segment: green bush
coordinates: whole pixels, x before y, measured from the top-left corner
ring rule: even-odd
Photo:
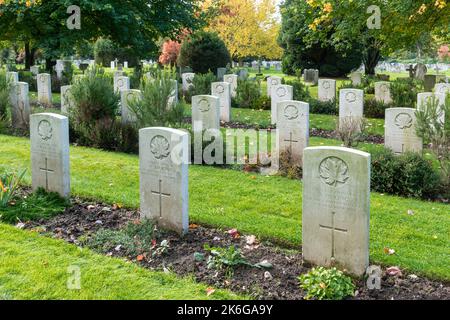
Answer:
[[[238,85],[236,93],[236,97],[235,100],[238,107],[243,108],[255,108],[255,106],[258,106],[260,98],[262,97],[261,93],[261,89],[260,82],[256,80],[242,79],[238,79]]]
[[[440,188],[440,181],[439,172],[435,169],[430,161],[425,159],[420,155],[416,153],[407,153],[400,155],[395,155],[392,150],[386,149],[372,153],[372,164],[371,185],[373,191],[408,197],[429,198],[434,198],[438,195]]]
[[[293,87],[293,100],[307,102],[311,97],[308,87],[303,82],[298,79],[294,79],[296,80],[291,80],[285,81],[285,84]]]
[[[10,102],[9,96],[10,92],[10,84],[8,80],[7,81],[6,73],[4,72],[0,72],[0,132],[5,129],[8,125],[8,121],[10,112],[9,112],[11,107]]]
[[[340,271],[335,268],[327,269],[322,267],[312,268],[312,270],[306,274],[304,274],[299,277],[300,287],[306,291],[305,299],[310,300],[310,299],[325,300],[341,300],[347,297],[354,295],[355,287],[351,278],[345,275]]]
[[[388,108],[393,107],[392,104],[385,104],[384,102],[375,100],[376,99],[368,98],[364,100],[364,116],[367,118],[373,118],[384,119],[385,117],[385,110]]]
[[[119,94],[115,93],[112,84],[111,78],[99,69],[93,67],[86,72],[86,76],[82,78],[74,84],[71,90],[74,102],[74,107],[70,109],[70,115],[73,129],[76,133],[80,144],[98,147],[109,150],[114,150],[118,146],[120,137],[117,133],[120,132],[120,124],[116,122],[116,116],[118,112],[119,104]]]
[[[309,98],[310,109],[310,113],[313,114],[337,115],[338,113],[337,103],[335,99],[330,101],[320,101],[316,99],[312,98],[310,100]]]
[[[424,86],[423,81],[416,80],[411,78],[398,78],[392,82],[390,87],[392,100],[393,100],[392,105],[398,108],[416,108],[417,100],[417,94],[424,91]]]
[[[185,98],[186,102],[191,103],[191,100],[193,96],[200,95],[210,95],[211,93],[211,84],[217,80],[216,76],[211,72],[208,72],[204,74],[196,74],[192,82],[192,86],[190,86],[189,91],[185,93]]]
[[[29,71],[19,71],[19,78],[21,82],[27,82],[29,86],[29,91],[32,92],[37,92],[37,82],[34,77],[32,73]]]
[[[141,88],[142,98],[133,100],[129,102],[129,107],[137,120],[137,124],[139,128],[150,127],[181,127],[184,115],[184,109],[182,104],[178,102],[176,103],[170,102],[170,99],[174,92],[175,88],[173,82],[175,79],[175,75],[173,72],[166,70],[160,70],[155,73],[153,80],[148,80],[144,81]]]
[[[225,67],[231,62],[231,58],[225,43],[219,38],[217,34],[208,32],[201,31],[194,34],[189,38],[183,42],[178,60],[178,64],[182,67],[186,67],[188,66],[192,68],[193,72],[203,74],[211,71],[215,73],[218,68]]]

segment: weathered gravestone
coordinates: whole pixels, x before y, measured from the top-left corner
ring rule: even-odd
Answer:
[[[188,186],[189,134],[180,130],[165,128],[144,128],[139,131],[140,184],[140,204],[141,218],[153,219],[161,227],[175,231],[181,234],[187,233],[189,225],[188,210]]]
[[[282,84],[282,78],[277,76],[272,76],[267,78],[267,95],[270,99],[272,91],[271,90],[273,86],[277,86]]]
[[[224,81],[223,78],[224,80],[224,75],[226,74],[227,70],[227,68],[218,68],[217,71],[217,78],[219,82]]]
[[[31,66],[30,68],[30,72],[35,76],[39,74],[39,66]]]
[[[271,89],[271,118],[272,124],[277,124],[277,104],[282,101],[293,100],[293,87],[288,85],[277,85],[273,86],[272,84]]]
[[[244,80],[248,78],[248,71],[246,69],[243,69],[239,70],[239,78],[242,80]]]
[[[355,123],[360,122],[363,118],[364,91],[357,89],[340,89],[339,106],[339,122],[340,126],[345,127],[351,122]]]
[[[39,102],[46,105],[51,105],[52,103],[51,81],[51,75],[49,74],[44,73],[42,74],[38,74],[37,77],[38,100],[38,102]]]
[[[220,103],[219,99],[215,96],[205,95],[201,95],[192,97],[192,126],[194,132],[202,132],[208,129],[220,129]]]
[[[18,72],[7,72],[6,74],[6,78],[11,84],[19,82],[19,76]]]
[[[187,92],[193,85],[193,80],[195,76],[195,73],[183,73],[182,76],[182,88],[183,92]]]
[[[304,81],[310,83],[314,84],[312,85],[317,85],[319,78],[319,70],[315,69],[308,69],[304,70]]]
[[[435,86],[436,84],[437,76],[435,75],[425,75],[424,78],[424,90],[427,92],[431,92]]]
[[[72,86],[70,85],[66,85],[68,86],[61,86],[61,110],[62,114],[67,115],[69,114],[69,111],[74,105],[73,97],[71,93]]]
[[[421,64],[423,63],[419,63],[415,66],[414,71],[415,78],[420,80],[424,81],[425,75],[426,75],[428,70],[426,66],[427,65]]]
[[[336,99],[336,81],[331,79],[319,79],[318,84],[318,99],[323,102],[332,101]]]
[[[124,124],[131,123],[136,121],[136,117],[134,113],[130,108],[130,103],[133,103],[133,101],[138,100],[142,98],[142,93],[140,90],[128,89],[126,90],[122,90],[121,93],[121,120],[122,124]]]
[[[390,84],[389,82],[376,82],[375,85],[375,100],[381,102],[385,104],[389,104],[392,103],[391,93]]]
[[[130,80],[128,77],[122,76],[120,76],[116,78],[114,90],[117,93],[119,93],[124,90],[129,90],[130,88]]]
[[[115,68],[115,61],[111,61],[110,63],[110,67],[113,71]]]
[[[327,267],[338,266],[357,276],[363,275],[369,263],[369,231],[370,187],[370,154],[352,149],[337,147],[315,147],[304,149],[303,174],[302,247],[304,260],[311,263]]]
[[[12,108],[11,110],[12,126],[17,129],[21,129],[25,130],[29,128],[30,114],[31,113],[29,99],[29,87],[28,83],[24,82],[17,82],[12,85],[10,93],[10,100]]]
[[[360,86],[362,83],[362,73],[358,72],[352,72],[350,76],[353,86]]]
[[[289,165],[292,165],[302,167],[303,155],[303,151],[309,144],[309,104],[304,102],[296,101],[282,101],[277,104],[277,146],[278,154],[274,157],[272,162],[274,169],[279,170],[280,160],[286,161],[289,160]]]
[[[445,95],[450,93],[450,84],[448,83],[437,83],[434,88],[434,92],[437,94],[441,94]]]
[[[429,92],[423,92],[425,93],[420,93],[418,94],[417,103],[417,109],[422,110],[424,110],[427,106],[427,104],[434,100],[438,105],[438,107],[441,111],[441,115],[440,120],[443,124],[445,121],[445,115],[444,110],[446,98],[447,97],[443,94],[437,94]]]
[[[233,74],[226,74],[228,75],[224,75],[224,82],[226,82],[230,84],[231,90],[231,95],[233,98],[236,97],[237,90],[238,84],[238,76]]]
[[[127,70],[128,66],[128,61],[124,61],[124,68],[126,68]]]
[[[406,152],[417,152],[422,153],[423,145],[422,139],[417,136],[416,131],[416,117],[415,115],[416,109],[408,108],[387,108],[385,114],[385,147],[391,149],[397,154],[402,154]]]
[[[173,89],[171,94],[169,98],[168,105],[168,107],[171,107],[175,105],[179,101],[178,96],[178,81],[176,80],[171,80],[172,88]]]
[[[32,175],[32,183],[33,191],[41,187],[47,191],[59,193],[62,197],[68,197],[70,192],[70,175],[69,152],[69,125],[68,118],[61,115],[50,113],[32,114],[30,129],[31,151]]]
[[[219,100],[220,110],[220,120],[226,122],[230,122],[231,118],[231,95],[230,84],[227,82],[213,82],[211,85],[212,96],[216,96]]]

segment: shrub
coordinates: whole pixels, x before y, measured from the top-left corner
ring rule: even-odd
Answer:
[[[222,67],[226,67],[231,60],[231,58],[225,43],[219,38],[217,34],[208,32],[201,31],[194,34],[182,43],[180,54],[178,60],[178,64],[182,67],[190,66],[195,73],[207,73],[209,70],[215,73],[218,68]]]
[[[368,98],[364,100],[364,116],[367,118],[373,118],[384,119],[385,117],[385,110],[388,108],[393,107],[392,104],[385,104],[385,103],[381,101],[377,101],[376,99]]]
[[[340,271],[335,268],[330,269],[326,269],[322,267],[312,268],[312,270],[306,274],[304,274],[299,277],[300,287],[306,291],[305,299],[330,300],[341,300],[347,297],[355,295],[354,294],[355,287],[351,278],[345,275]]]
[[[200,95],[207,95],[211,94],[211,84],[217,80],[216,76],[211,72],[207,72],[209,73],[201,74],[196,74],[189,89],[185,94],[185,98],[186,102],[190,103],[193,96]]]
[[[129,107],[137,120],[137,124],[139,128],[159,126],[165,127],[172,126],[181,126],[183,121],[184,111],[183,105],[179,102],[171,104],[170,99],[174,92],[175,88],[173,82],[175,79],[175,74],[167,70],[160,70],[155,73],[155,78],[152,80],[145,80],[141,88],[143,98],[130,101]]]
[[[392,100],[393,100],[392,105],[398,108],[415,108],[417,103],[417,94],[425,89],[422,81],[410,78],[399,78],[392,82],[390,87]]]
[[[246,79],[244,80],[238,79],[238,85],[236,93],[236,104],[241,108],[254,108],[257,102],[261,97],[261,89],[259,81]]]
[[[27,82],[29,85],[29,91],[32,92],[37,92],[37,82],[34,77],[32,73],[29,71],[19,71],[19,77],[20,81],[25,82]]]
[[[76,132],[80,140],[79,143],[87,145],[94,146],[110,150],[115,148],[118,144],[118,137],[117,133],[120,129],[120,125],[116,123],[116,115],[118,111],[119,101],[119,95],[114,92],[111,79],[100,70],[94,67],[88,70],[85,77],[82,78],[74,84],[71,90],[74,102],[74,107],[70,109],[70,116],[73,123],[73,128]]]
[[[6,128],[8,123],[9,115],[9,111],[11,107],[9,95],[10,95],[10,84],[6,76],[6,72],[0,72],[0,133],[2,129],[2,128]]]
[[[364,141],[367,136],[367,121],[363,118],[360,119],[352,117],[347,117],[342,119],[337,119],[337,129],[336,131],[338,136],[342,141],[344,146],[350,148],[357,147],[358,143]]]
[[[440,184],[439,174],[430,161],[425,159],[420,155],[416,153],[407,153],[396,156],[392,150],[386,149],[372,153],[372,169],[371,180],[372,190],[379,192],[402,196],[411,197],[427,198],[429,197],[434,198],[437,194],[439,190]]]
[[[26,171],[27,170],[23,170],[20,174],[6,172],[0,175],[0,208],[5,208],[9,205],[11,201],[16,195],[18,188],[23,177]]]
[[[310,100],[309,98],[310,109],[310,113],[313,114],[338,115],[338,110],[337,106],[336,99],[332,100],[333,101],[320,101],[316,99],[312,98]]]
[[[298,79],[294,79],[296,80],[291,80],[285,81],[285,84],[293,87],[293,100],[307,102],[311,98],[308,87],[302,82]]]
[[[229,248],[211,247],[206,244],[203,248],[210,253],[210,256],[208,257],[207,266],[210,269],[220,270],[224,269],[228,277],[231,277],[235,268],[241,265],[252,266],[246,259],[239,248],[237,248],[233,245],[228,247]]]

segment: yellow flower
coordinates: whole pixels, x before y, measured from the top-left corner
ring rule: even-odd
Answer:
[[[3,193],[6,193],[7,191],[7,190],[4,186],[1,180],[0,181],[0,188],[1,188]]]
[[[446,7],[446,0],[436,0],[435,5],[435,7],[439,7],[437,8],[442,9],[445,7]]]
[[[333,9],[332,4],[330,3],[325,3],[324,6],[323,11],[326,13],[331,13]]]
[[[421,15],[426,11],[427,7],[425,4],[422,4],[417,13],[419,13]]]

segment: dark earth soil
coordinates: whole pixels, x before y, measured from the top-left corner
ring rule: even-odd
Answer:
[[[192,224],[188,234],[182,238],[172,233],[160,232],[157,241],[168,240],[169,248],[165,254],[152,256],[150,248],[144,248],[144,254],[138,257],[128,255],[126,258],[137,263],[146,268],[173,272],[181,276],[192,275],[198,281],[220,288],[226,288],[249,295],[256,299],[302,299],[305,294],[299,287],[297,277],[301,274],[309,271],[311,267],[302,263],[302,256],[300,250],[291,250],[278,247],[266,242],[260,243],[251,236],[232,234],[226,231],[202,227]],[[138,211],[124,209],[99,203],[85,202],[79,199],[72,199],[73,206],[51,220],[26,223],[24,227],[80,246],[79,237],[85,238],[103,228],[116,230],[124,227],[127,223],[137,221],[139,215]],[[351,299],[364,300],[378,299],[383,300],[450,299],[450,284],[427,279],[409,274],[393,276],[387,275],[383,267],[382,290],[367,290],[364,280],[357,280],[357,294]],[[207,268],[205,261],[200,262],[195,259],[194,253],[199,252],[208,256],[204,249],[205,244],[216,247],[226,247],[234,245],[240,248],[249,262],[255,264],[266,260],[274,267],[269,269],[259,269],[246,266],[235,269],[232,277],[227,277],[224,271],[218,271]],[[116,248],[110,252],[104,252],[110,256],[125,257],[125,253]]]

